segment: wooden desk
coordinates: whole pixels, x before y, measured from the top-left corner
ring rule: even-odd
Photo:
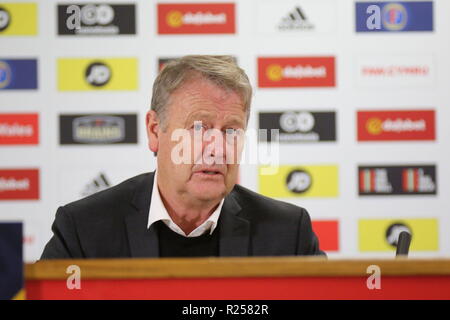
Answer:
[[[410,299],[450,299],[450,259],[433,260],[429,259],[354,260],[325,260],[318,258],[284,257],[266,258],[207,258],[185,259],[121,259],[79,260],[52,260],[25,265],[27,299],[187,299],[226,300],[255,299]],[[81,289],[69,290],[66,285],[69,275],[65,272],[69,265],[78,265],[81,271]],[[381,289],[368,290],[367,281],[369,275],[366,268],[371,265],[378,265],[381,271]]]

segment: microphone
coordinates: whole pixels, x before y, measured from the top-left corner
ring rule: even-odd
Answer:
[[[408,256],[411,239],[411,234],[405,231],[402,231],[400,234],[397,242],[396,257],[403,256]]]

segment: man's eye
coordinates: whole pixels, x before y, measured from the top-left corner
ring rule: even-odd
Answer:
[[[194,130],[197,131],[201,131],[202,129],[206,129],[206,126],[200,122],[195,122],[193,126]]]
[[[225,130],[226,134],[232,135],[230,134],[235,134],[237,131],[237,129],[232,128],[228,128]]]

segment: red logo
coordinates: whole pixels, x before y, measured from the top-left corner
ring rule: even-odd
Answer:
[[[158,34],[235,34],[235,3],[206,3],[204,4],[158,4]]]
[[[281,87],[335,87],[335,57],[302,57],[294,58],[290,57],[288,58],[258,58],[258,85],[260,88]]]
[[[19,145],[23,144],[30,145],[38,145],[39,135],[38,114],[0,114],[0,145]]]
[[[39,169],[9,169],[7,170],[0,170],[0,200],[39,200]]]
[[[407,140],[435,140],[435,111],[431,110],[414,110],[409,111],[360,111],[357,113],[358,123],[358,141],[384,141]]]
[[[318,221],[312,221],[312,225],[313,229],[319,240],[320,249],[327,252],[334,252],[339,250],[338,220],[320,220]]]

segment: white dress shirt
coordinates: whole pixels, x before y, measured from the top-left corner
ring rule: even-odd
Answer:
[[[208,230],[211,235],[217,226],[218,221],[223,204],[224,200],[222,199],[215,211],[208,217],[208,219],[190,233],[187,236],[184,231],[176,224],[174,222],[168,213],[166,208],[163,203],[160,194],[159,189],[157,186],[157,170],[154,175],[154,180],[152,190],[151,202],[149,210],[148,225],[148,229],[154,223],[161,220],[173,231],[183,236],[188,237],[197,237],[205,234]]]

